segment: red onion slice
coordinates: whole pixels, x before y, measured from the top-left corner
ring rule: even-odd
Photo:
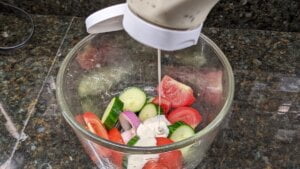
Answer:
[[[130,139],[136,135],[136,131],[133,127],[132,129],[125,131],[121,134],[123,140],[126,145]]]
[[[129,130],[133,128],[134,130],[135,131],[140,124],[141,123],[139,119],[136,115],[135,113],[128,111],[124,112],[122,112],[119,117],[119,120],[122,127],[125,131]]]

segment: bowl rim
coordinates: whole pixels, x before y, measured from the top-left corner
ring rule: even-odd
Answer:
[[[193,136],[184,140],[170,144],[162,146],[142,147],[131,147],[129,146],[111,142],[108,140],[99,137],[95,135],[87,130],[74,119],[73,115],[70,110],[64,96],[63,85],[64,76],[68,66],[71,60],[75,55],[76,50],[82,46],[87,41],[91,39],[98,34],[91,34],[87,36],[74,46],[68,54],[62,63],[59,70],[56,83],[57,85],[57,89],[56,96],[62,112],[62,114],[68,123],[74,130],[78,134],[90,140],[107,148],[115,150],[126,153],[141,154],[149,154],[165,152],[182,148],[193,144],[198,141],[209,133],[213,131],[225,120],[226,116],[230,111],[231,106],[233,101],[234,93],[234,77],[232,69],[230,64],[225,55],[217,45],[213,41],[203,34],[201,32],[200,38],[213,48],[217,55],[220,61],[223,65],[227,73],[226,75],[228,78],[228,89],[224,89],[228,91],[228,96],[222,108],[217,116],[204,128],[198,132]]]

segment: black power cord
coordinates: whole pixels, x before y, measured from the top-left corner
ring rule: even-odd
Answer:
[[[25,11],[24,10],[20,8],[7,3],[3,2],[0,1],[0,9],[3,10],[8,8],[9,10],[13,10],[17,15],[18,13],[21,17],[25,17],[30,22],[31,26],[31,30],[28,36],[21,42],[15,45],[11,46],[0,46],[0,51],[6,51],[11,50],[22,47],[25,44],[29,41],[32,36],[34,32],[35,26],[34,27],[34,22],[30,14]],[[4,24],[3,22],[2,24]]]

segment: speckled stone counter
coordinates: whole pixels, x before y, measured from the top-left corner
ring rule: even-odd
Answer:
[[[211,27],[253,29],[300,32],[300,29],[300,0],[269,0],[265,1],[259,0],[220,0],[212,10],[207,19],[205,25]],[[63,0],[46,0],[41,1],[23,0],[2,0],[13,4],[22,8],[30,13],[46,15],[65,15],[85,17],[102,8],[112,5],[125,2],[127,0],[73,0],[69,1]]]
[[[252,30],[226,29],[205,28],[203,32],[216,42],[227,56],[234,70],[236,91],[231,121],[225,129],[220,133],[203,161],[197,168],[202,169],[231,169],[235,168],[264,169],[300,169],[300,51],[300,33],[275,32]],[[36,31],[33,37],[27,45],[12,52],[0,54],[0,100],[0,168],[7,166],[11,169],[23,168],[28,169],[73,169],[81,168],[86,169],[95,168],[83,151],[82,147],[74,134],[61,115],[55,97],[55,81],[58,69],[62,61],[70,49],[81,39],[86,35],[82,18],[72,17],[41,16],[37,15],[33,17],[36,24]],[[22,24],[18,25],[22,30]],[[1,37],[4,32],[0,32]]]

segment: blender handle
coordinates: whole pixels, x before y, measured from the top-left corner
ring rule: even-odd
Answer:
[[[98,11],[94,13],[89,16],[88,17],[85,22],[86,26],[87,32],[91,34],[100,33],[110,32],[115,31],[122,30],[123,28],[122,22],[124,13],[125,10],[127,5],[126,3],[121,3],[123,4],[119,4],[108,7]]]

